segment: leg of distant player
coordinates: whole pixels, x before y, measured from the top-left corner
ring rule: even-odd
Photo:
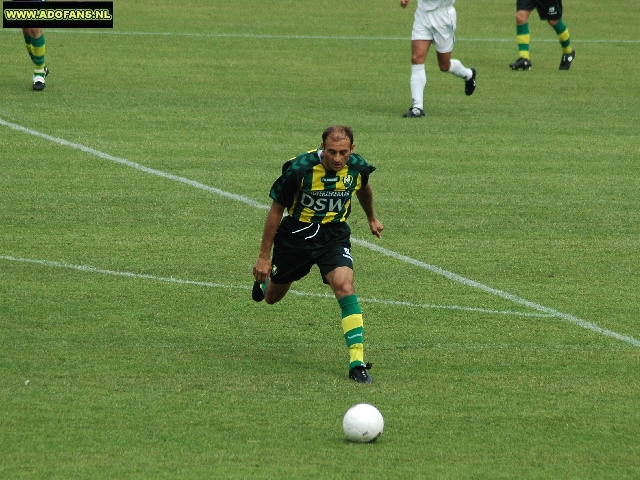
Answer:
[[[26,48],[34,65],[35,65],[33,80],[33,88],[36,90],[43,90],[45,83],[45,78],[47,75],[48,71],[45,65],[45,37],[41,28],[22,28]]]
[[[570,43],[570,38],[568,29],[562,19],[556,20],[549,20],[548,22],[552,27],[556,33],[559,41],[561,45],[563,54],[570,54],[572,50]]]
[[[530,34],[528,21],[531,11],[519,9],[516,13],[516,22],[517,42],[519,55],[515,62],[514,62],[509,65],[512,70],[529,70],[532,65],[530,58]]]
[[[561,18],[554,20],[548,20],[549,23],[554,29],[560,42],[562,49],[562,55],[559,70],[569,70],[576,53],[570,44],[570,38],[568,29]]]
[[[32,29],[27,28],[23,28],[22,30],[26,49],[31,59],[35,64],[34,57],[32,49],[32,40],[31,31]]]
[[[442,72],[447,72],[465,80],[466,83],[465,88],[466,95],[471,95],[475,89],[475,73],[474,69],[464,67],[464,66],[459,60],[451,58],[451,52],[444,52],[446,53],[437,52],[437,56],[439,67]]]
[[[428,51],[431,44],[431,40],[412,40],[412,57],[411,61],[412,65],[410,83],[413,107],[424,110],[423,96],[425,87],[427,82],[425,67],[425,62]]]
[[[429,20],[431,24],[430,31],[433,36],[431,40],[412,40],[412,68],[411,87],[414,106],[423,110],[423,91],[426,84],[426,76],[424,72],[424,65],[429,48],[433,42],[436,46],[439,69],[443,72],[448,72],[465,80],[465,91],[467,95],[471,95],[475,89],[475,69],[466,68],[459,60],[451,58],[453,49],[456,26],[456,14],[455,9],[451,8],[444,13],[434,14]]]
[[[517,41],[519,54],[519,58],[523,58],[530,61],[530,33],[528,21],[530,12],[525,10],[518,10],[516,13],[516,21]]]

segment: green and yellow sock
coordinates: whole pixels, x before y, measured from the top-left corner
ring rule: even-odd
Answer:
[[[363,328],[363,321],[362,312],[358,302],[357,296],[354,294],[337,300],[342,310],[342,324],[344,336],[349,352],[350,360],[349,369],[359,365],[364,365]]]
[[[570,45],[570,37],[569,32],[567,28],[562,19],[560,19],[556,24],[552,26],[556,33],[561,45],[563,54],[569,54],[573,51]]]
[[[530,55],[529,51],[530,43],[530,35],[529,26],[528,22],[522,25],[517,25],[517,39],[519,54],[520,57],[525,59],[530,60]]]
[[[36,38],[31,38],[31,49],[30,54],[33,62],[36,68],[35,71],[37,73],[44,73],[45,63],[45,38],[43,33],[40,37]],[[30,49],[27,47],[28,51]],[[25,40],[26,42],[26,35]]]
[[[32,38],[30,35],[24,34],[23,33],[25,44],[26,49],[32,61],[34,60],[32,49]]]

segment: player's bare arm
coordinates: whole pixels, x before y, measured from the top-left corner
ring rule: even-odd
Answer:
[[[284,206],[274,201],[267,216],[263,233],[259,256],[253,268],[253,275],[256,280],[262,283],[269,275],[271,268],[271,262],[270,258],[276,232],[282,218],[285,208]]]
[[[356,195],[367,217],[371,233],[381,239],[381,233],[384,227],[380,221],[375,216],[373,205],[373,191],[369,183],[365,187],[357,191]]]

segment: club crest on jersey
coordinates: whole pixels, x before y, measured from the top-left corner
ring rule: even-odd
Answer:
[[[346,188],[350,187],[352,184],[354,180],[352,176],[350,175],[345,175],[342,181],[345,187]]]

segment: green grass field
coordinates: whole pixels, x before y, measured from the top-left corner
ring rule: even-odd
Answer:
[[[239,479],[500,478],[631,479],[640,477],[640,100],[639,79],[640,29],[636,0],[565,2],[565,17],[577,55],[570,72],[558,72],[561,51],[552,28],[531,14],[533,70],[513,73],[508,66],[517,56],[513,2],[459,0],[455,58],[478,69],[477,93],[466,98],[462,80],[438,71],[434,50],[428,55],[424,119],[402,119],[409,105],[410,36],[415,0],[404,10],[395,2],[160,0],[155,2],[115,1],[113,30],[45,30],[49,75],[45,92],[31,91],[31,65],[18,30],[0,31],[0,479]],[[315,269],[279,305],[254,304],[249,295],[271,186],[285,160],[319,145],[321,130],[336,122],[354,127],[356,150],[378,168],[371,178],[377,214],[386,227],[381,240],[372,237],[359,206],[351,216],[358,293],[365,316],[365,354],[376,382],[368,387],[349,381],[338,306]],[[385,417],[385,431],[376,444],[349,444],[342,434],[342,415],[359,401],[375,404]]]

